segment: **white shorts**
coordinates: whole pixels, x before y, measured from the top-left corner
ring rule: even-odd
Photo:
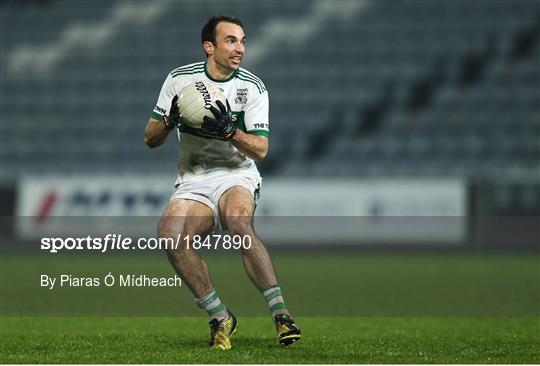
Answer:
[[[219,201],[222,195],[229,189],[235,186],[241,186],[247,189],[253,195],[255,203],[258,200],[260,187],[262,180],[259,176],[247,173],[224,173],[218,175],[214,174],[205,179],[200,179],[184,181],[176,186],[176,191],[172,194],[169,203],[176,199],[186,199],[198,201],[209,207],[212,211],[214,216],[214,228],[219,227],[220,223],[219,208]]]

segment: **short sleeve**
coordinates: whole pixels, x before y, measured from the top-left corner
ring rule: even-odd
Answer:
[[[170,73],[165,80],[160,91],[157,102],[152,112],[151,117],[159,121],[163,121],[163,117],[169,114],[169,110],[173,99],[176,94],[176,91],[173,84],[173,79]]]
[[[269,102],[268,93],[265,89],[262,93],[257,92],[250,98],[249,98],[245,108],[245,121],[246,131],[250,134],[268,136],[269,134]]]

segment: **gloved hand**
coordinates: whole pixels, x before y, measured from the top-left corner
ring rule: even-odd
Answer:
[[[218,100],[216,103],[219,108],[219,110],[212,106],[211,105],[209,109],[216,118],[211,118],[207,116],[203,117],[203,122],[201,125],[201,129],[205,132],[216,136],[216,138],[224,140],[229,140],[236,134],[237,128],[232,119],[230,115],[231,108],[227,100],[226,101],[227,108],[224,106],[222,102]]]
[[[179,126],[181,121],[179,109],[177,103],[178,97],[176,94],[171,103],[170,111],[169,112],[169,116],[164,116],[164,122],[166,127],[171,130]]]

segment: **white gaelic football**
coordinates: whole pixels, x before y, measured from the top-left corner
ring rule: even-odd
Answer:
[[[226,106],[226,98],[222,91],[214,84],[208,81],[204,81],[195,81],[186,86],[179,92],[177,101],[182,121],[191,127],[199,129],[203,121],[204,115],[215,119],[215,117],[209,109],[211,105],[219,110],[215,102],[219,100]]]

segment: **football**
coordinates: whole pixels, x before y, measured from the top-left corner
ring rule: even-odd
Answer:
[[[209,109],[211,105],[212,105],[219,110],[215,102],[219,100],[226,106],[226,98],[225,96],[218,86],[208,81],[199,80],[191,83],[186,86],[179,92],[177,101],[181,118],[184,123],[193,128],[200,128],[203,121],[204,116],[215,117]]]

